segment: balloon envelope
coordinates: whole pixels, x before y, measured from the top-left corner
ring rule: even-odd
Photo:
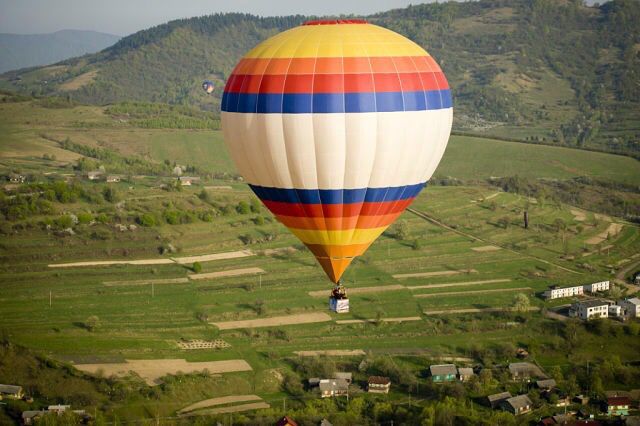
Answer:
[[[243,57],[227,81],[222,100],[222,122],[225,142],[239,171],[268,209],[311,250],[331,280],[337,282],[354,257],[363,254],[378,236],[405,210],[431,177],[445,150],[452,124],[452,100],[447,80],[434,59],[418,45],[396,33],[378,26],[355,20],[314,21],[281,33],[261,43]]]
[[[202,83],[202,87],[204,91],[208,94],[210,94],[214,91],[215,87],[213,83],[213,82],[206,80]]]

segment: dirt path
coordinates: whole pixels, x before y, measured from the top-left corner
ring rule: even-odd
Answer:
[[[290,315],[259,319],[237,321],[219,322],[213,322],[209,324],[216,326],[221,330],[226,330],[244,328],[253,328],[279,326],[283,325],[302,324],[324,322],[331,321],[332,319],[327,313],[314,313]]]
[[[407,286],[406,288],[410,290],[422,289],[433,288],[440,288],[460,286],[466,286],[486,284],[493,283],[499,283],[510,282],[512,279],[490,279],[492,280],[471,281],[451,283],[432,284],[415,286]]]
[[[208,409],[201,410],[195,413],[189,413],[183,416],[195,416],[206,415],[221,414],[261,409],[266,409],[271,408],[269,404],[265,402],[257,402],[255,403],[244,404],[218,408]]]
[[[190,279],[186,278],[174,278],[170,279],[158,279],[144,280],[122,281],[107,281],[102,284],[108,287],[127,286],[137,286],[153,284],[167,284],[188,283]]]
[[[352,350],[316,350],[298,351],[294,351],[295,354],[301,356],[361,356],[366,355],[365,351],[361,349],[356,349]]]
[[[450,270],[429,272],[415,273],[402,274],[398,274],[392,275],[393,278],[398,279],[417,278],[439,276],[447,276],[456,275],[464,273],[477,273],[478,271],[474,269],[468,270]]]
[[[433,224],[470,239],[473,241],[480,241],[488,244],[497,246],[512,253],[522,256],[537,260],[541,262],[575,274],[583,275],[581,272],[570,269],[534,255],[520,252],[485,239],[480,238],[471,234],[454,229],[446,225],[434,218],[428,215],[427,214],[411,208],[407,208],[408,211],[425,220]]]
[[[375,293],[391,291],[395,291],[405,289],[404,285],[394,284],[396,285],[377,286],[367,287],[353,288],[349,288],[347,291],[348,294],[360,294]],[[329,297],[330,291],[329,289],[326,290],[312,291],[308,293],[311,297]]]
[[[607,229],[599,234],[585,241],[587,244],[594,245],[599,244],[607,240],[608,237],[613,237],[617,235],[622,229],[624,225],[617,223],[610,223]]]
[[[419,298],[427,298],[443,296],[465,295],[476,294],[486,294],[500,292],[509,292],[522,291],[533,290],[529,287],[518,287],[520,288],[497,289],[480,290],[470,291],[449,292],[445,292],[422,294],[414,294],[414,297]]]
[[[229,270],[207,273],[195,274],[191,274],[187,276],[192,280],[211,279],[238,276],[245,275],[249,275],[262,274],[266,272],[263,269],[255,267],[250,268],[246,268]]]
[[[209,190],[230,190],[234,189],[230,186],[223,185],[220,185],[216,186],[204,186],[204,189]]]
[[[245,371],[252,371],[251,367],[246,361],[242,360],[211,361],[207,362],[188,362],[183,359],[155,359],[151,360],[127,360],[123,363],[78,364],[74,365],[77,369],[92,374],[100,372],[107,377],[114,375],[117,376],[125,376],[131,371],[135,372],[151,386],[153,386],[161,383],[160,378],[168,374],[175,374],[179,372],[185,373],[189,373],[207,370],[212,374]]]
[[[206,399],[190,405],[179,410],[177,414],[183,414],[192,411],[218,405],[229,404],[240,402],[253,401],[260,401],[263,399],[256,395],[234,395],[230,396]]]
[[[151,259],[125,260],[90,261],[77,262],[53,264],[49,264],[48,267],[53,268],[81,267],[94,266],[133,265],[149,265],[170,264],[174,263],[183,264],[187,264],[197,262],[203,262],[252,256],[256,254],[248,250],[241,250],[239,251],[218,253],[205,255],[182,257]]]
[[[510,308],[464,308],[462,309],[458,309],[436,310],[424,311],[425,316],[426,315],[454,314],[467,313],[474,313],[497,312],[501,312],[510,311]],[[538,311],[541,309],[537,307],[531,307],[527,310],[532,311]]]
[[[176,263],[183,264],[188,264],[196,262],[206,262],[210,261],[232,259],[252,256],[256,255],[250,250],[239,250],[241,251],[226,252],[195,256],[183,257],[178,257],[172,258]]]
[[[380,321],[382,322],[391,323],[400,322],[419,321],[423,319],[418,316],[413,316],[411,317],[407,317],[385,318],[381,318]],[[350,320],[336,320],[334,323],[343,325],[350,324],[371,323],[375,323],[379,321],[376,319],[365,319],[367,320],[359,319],[354,319]]]

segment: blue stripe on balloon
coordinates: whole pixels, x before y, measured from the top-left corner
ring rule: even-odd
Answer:
[[[314,204],[349,204],[367,202],[381,202],[402,200],[415,197],[422,189],[426,184],[426,182],[417,184],[404,186],[379,188],[337,189],[333,190],[285,189],[253,185],[249,185],[255,194],[263,201],[269,201],[291,203]]]
[[[436,110],[452,107],[451,93],[449,89],[443,90],[404,92],[357,93],[317,94],[259,94],[224,92],[222,102],[222,111],[230,112],[249,113],[349,113]]]

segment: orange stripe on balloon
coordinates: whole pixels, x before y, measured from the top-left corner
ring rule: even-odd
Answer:
[[[331,217],[301,217],[277,215],[277,219],[286,226],[290,228],[302,229],[325,230],[335,230],[366,229],[377,228],[390,225],[402,212],[375,216],[359,216],[339,217],[335,218]]]
[[[339,258],[348,258],[362,255],[368,248],[372,242],[365,244],[341,245],[323,245],[305,244],[316,257]]]

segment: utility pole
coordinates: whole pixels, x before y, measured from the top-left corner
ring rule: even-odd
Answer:
[[[152,287],[152,299],[154,296],[154,285],[153,281],[151,285]]]
[[[52,291],[50,291],[49,294],[49,305],[51,308],[52,304]]]
[[[259,278],[259,287],[261,290],[261,284],[262,278],[261,280],[262,275],[260,273]]]
[[[283,398],[283,411],[286,415],[286,398],[287,397]]]

